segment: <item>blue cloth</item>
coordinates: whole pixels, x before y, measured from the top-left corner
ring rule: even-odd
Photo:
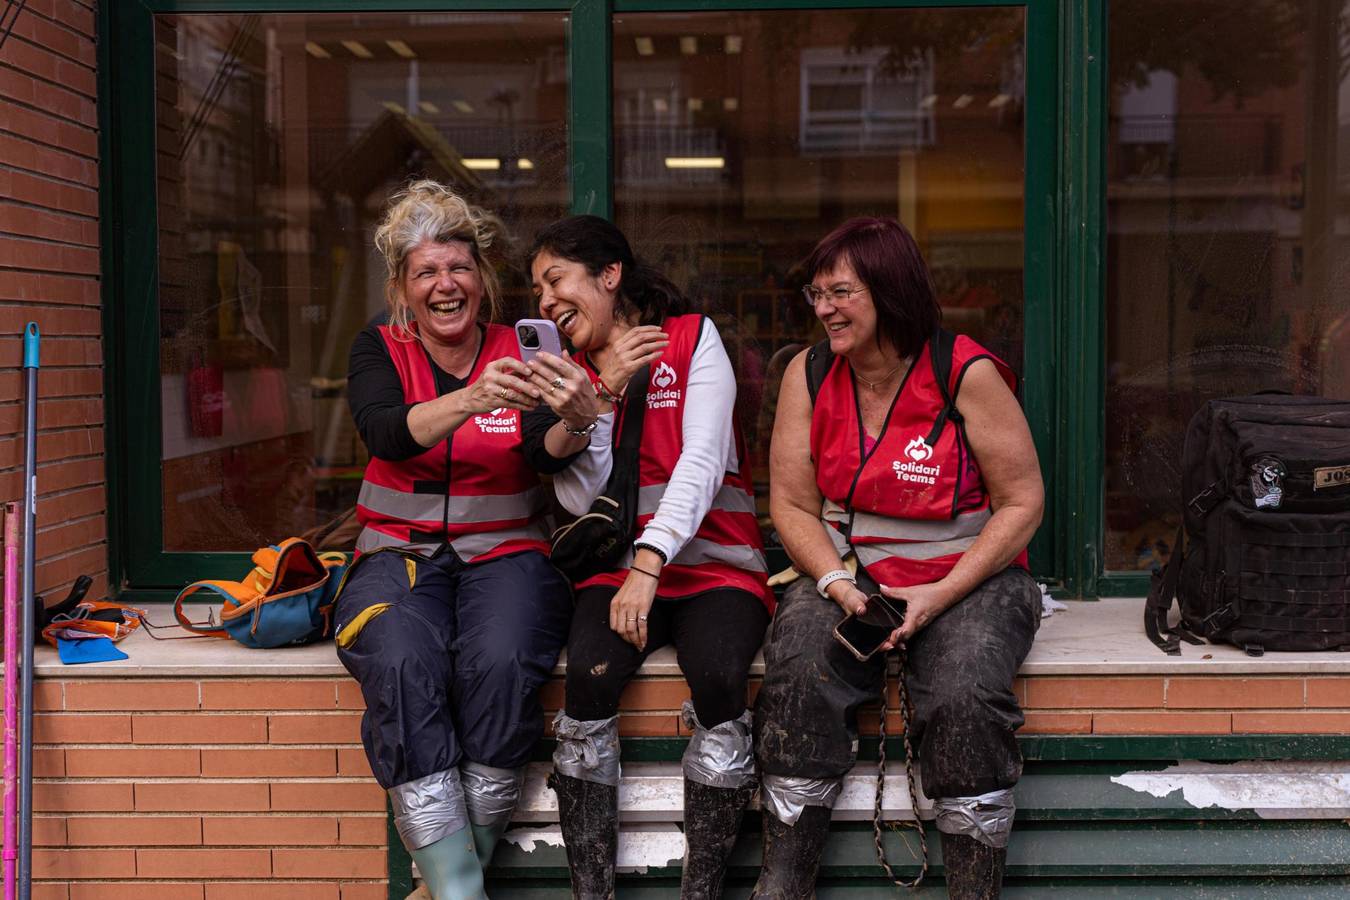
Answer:
[[[127,659],[128,655],[117,648],[111,639],[103,637],[74,640],[58,639],[58,652],[62,663],[69,665]]]

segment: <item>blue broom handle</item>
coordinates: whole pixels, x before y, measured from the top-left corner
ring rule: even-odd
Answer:
[[[23,592],[21,604],[22,637],[20,746],[19,769],[19,855],[17,866],[19,900],[31,900],[32,812],[33,762],[32,758],[34,673],[33,656],[35,640],[34,599],[35,538],[36,534],[36,416],[40,334],[37,323],[29,322],[24,331],[24,367],[26,379],[25,414],[25,490],[23,544]]]

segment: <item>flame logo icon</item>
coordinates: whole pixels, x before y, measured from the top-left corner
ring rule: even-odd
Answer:
[[[915,462],[922,462],[932,457],[933,453],[932,449],[922,438],[916,437],[907,444],[905,448],[905,455]]]
[[[653,375],[651,383],[659,389],[665,389],[674,384],[677,379],[676,373],[666,362],[662,362]]]

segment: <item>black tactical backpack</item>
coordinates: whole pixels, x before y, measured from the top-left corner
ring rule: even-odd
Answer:
[[[1154,576],[1145,614],[1146,632],[1164,652],[1180,655],[1180,640],[1198,645],[1200,637],[1241,646],[1252,656],[1266,651],[1350,650],[1350,401],[1271,394],[1211,401],[1194,416],[1187,427],[1182,460],[1183,523],[1167,565]],[[1175,595],[1180,600],[1180,623],[1169,628],[1168,615]]]

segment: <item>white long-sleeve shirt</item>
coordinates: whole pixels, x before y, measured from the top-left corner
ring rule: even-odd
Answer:
[[[673,560],[693,536],[707,514],[727,472],[740,470],[731,426],[737,386],[730,361],[714,323],[705,319],[690,363],[682,420],[682,450],[656,512],[636,541],[660,549],[668,561]],[[612,469],[614,412],[601,415],[588,449],[566,469],[554,476],[554,490],[562,506],[577,516],[586,512],[605,487]]]

